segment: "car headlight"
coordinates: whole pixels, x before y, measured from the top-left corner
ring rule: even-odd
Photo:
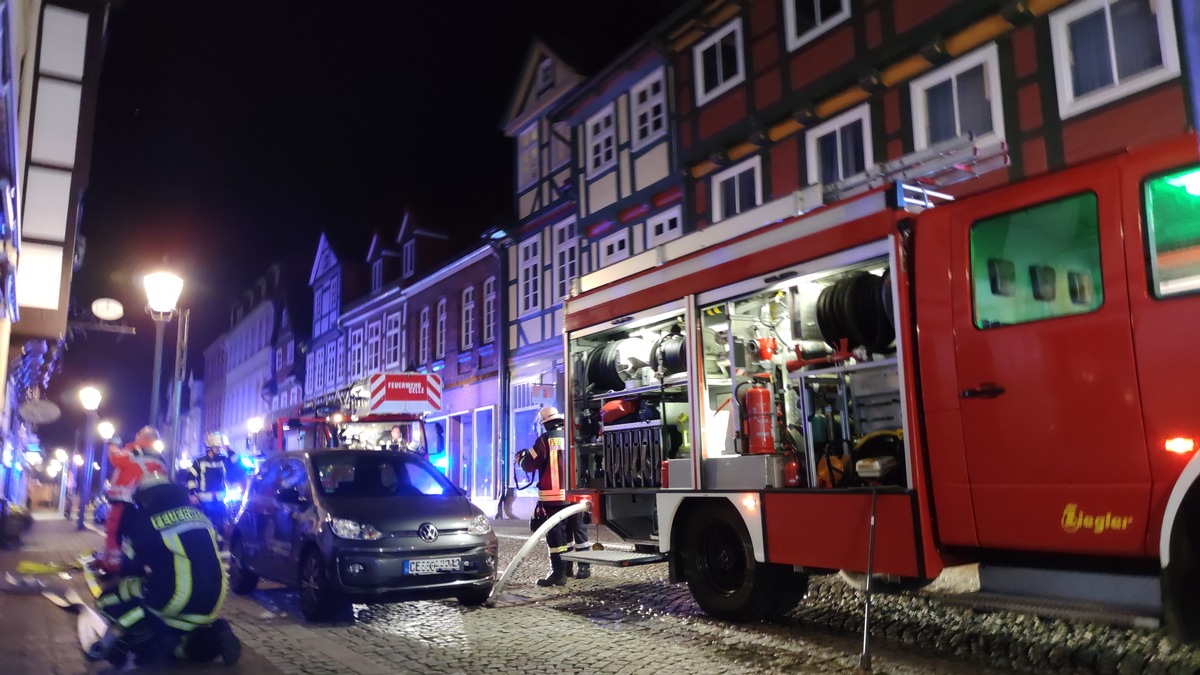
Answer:
[[[483,535],[491,532],[491,527],[490,522],[486,516],[481,514],[473,518],[469,524],[467,530],[467,535]]]
[[[382,537],[382,533],[374,526],[357,522],[353,520],[340,518],[330,518],[330,522],[331,528],[336,536],[344,539],[357,540],[377,540]]]

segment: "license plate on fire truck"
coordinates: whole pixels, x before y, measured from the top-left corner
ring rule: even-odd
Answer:
[[[458,572],[462,572],[462,558],[454,557],[452,558],[440,558],[416,560],[405,560],[403,568],[403,573],[407,575],[420,575],[444,573]]]

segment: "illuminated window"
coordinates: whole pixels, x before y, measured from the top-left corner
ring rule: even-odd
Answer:
[[[979,328],[994,328],[1097,311],[1103,303],[1097,198],[1092,192],[1062,198],[975,222],[969,234],[975,325]]]
[[[1190,168],[1146,181],[1143,192],[1145,203],[1151,286],[1152,292],[1159,298],[1200,291],[1200,166]]]

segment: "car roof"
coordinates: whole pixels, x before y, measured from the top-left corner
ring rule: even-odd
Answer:
[[[315,459],[349,455],[365,456],[370,455],[384,455],[397,458],[408,457],[413,457],[412,453],[389,450],[361,449],[346,449],[311,449],[287,451],[273,455],[267,458],[268,461],[286,458],[303,459],[307,457]]]

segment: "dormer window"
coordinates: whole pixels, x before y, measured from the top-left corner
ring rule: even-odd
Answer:
[[[403,247],[403,276],[406,278],[411,277],[415,272],[415,241],[407,241]]]
[[[379,290],[383,283],[383,260],[382,258],[373,262],[372,269],[372,291],[374,292]]]
[[[555,83],[554,63],[549,59],[543,59],[539,64],[537,69],[536,92],[539,96],[553,87]]]

